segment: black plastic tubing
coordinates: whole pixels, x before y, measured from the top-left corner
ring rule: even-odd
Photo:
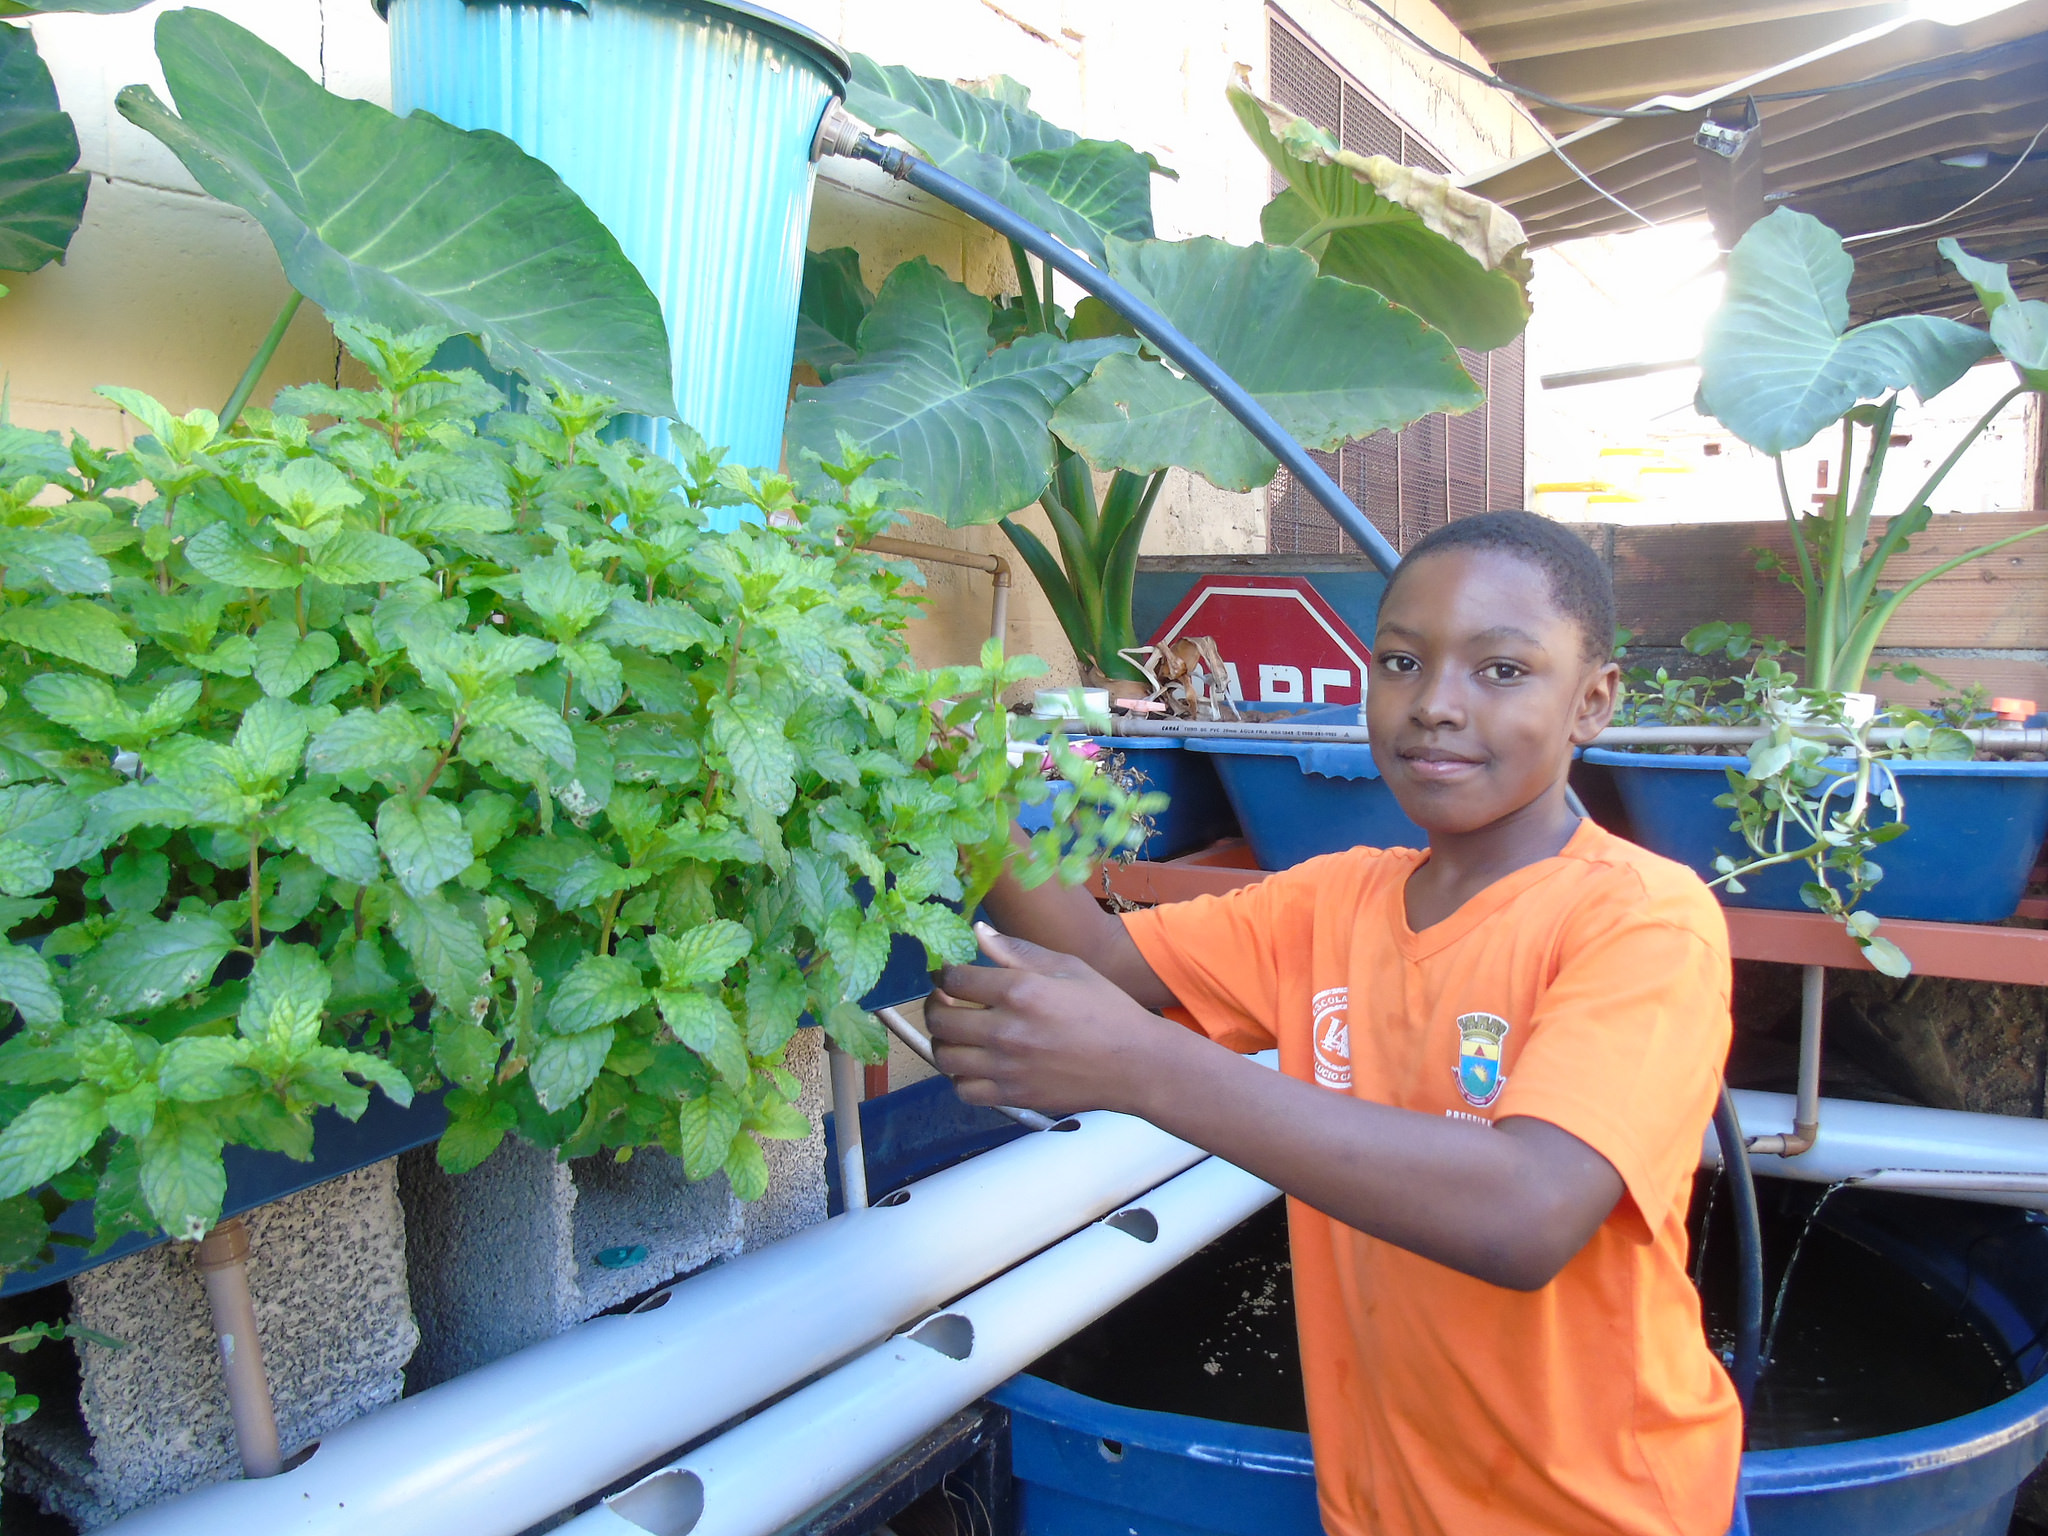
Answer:
[[[1390,574],[1399,561],[1398,553],[1307,452],[1229,375],[1154,308],[1034,224],[915,155],[879,144],[869,135],[861,135],[854,152],[893,176],[958,208],[1016,242],[1123,316],[1153,345],[1217,400],[1310,492],[1383,574]]]
[[[1761,1367],[1764,1284],[1759,1210],[1745,1141],[1730,1094],[1723,1083],[1714,1113],[1714,1125],[1733,1203],[1738,1243],[1738,1304],[1734,1362],[1731,1374],[1746,1414]]]

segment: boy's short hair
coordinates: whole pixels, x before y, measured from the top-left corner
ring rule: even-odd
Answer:
[[[1609,573],[1589,545],[1563,525],[1526,510],[1503,510],[1463,517],[1432,530],[1409,550],[1387,584],[1389,593],[1402,572],[1418,560],[1457,549],[1494,550],[1536,566],[1546,577],[1554,603],[1582,629],[1584,657],[1594,666],[1612,660],[1617,623],[1616,605]]]

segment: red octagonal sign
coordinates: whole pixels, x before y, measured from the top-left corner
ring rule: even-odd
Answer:
[[[1372,652],[1303,577],[1253,577],[1210,575],[1202,577],[1152,636],[1153,644],[1166,644],[1183,636],[1213,638],[1229,673],[1229,693],[1241,700],[1311,704],[1357,703]]]

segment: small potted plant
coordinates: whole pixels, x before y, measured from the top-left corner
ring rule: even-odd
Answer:
[[[2048,762],[1977,761],[1954,721],[1896,709],[1879,721],[1867,689],[1884,626],[1914,594],[1935,578],[2042,530],[2034,527],[1963,553],[1891,589],[1882,585],[1888,563],[1928,526],[1937,489],[1995,417],[2022,392],[2048,390],[2048,304],[2016,299],[2002,266],[1973,259],[1950,239],[1941,249],[1980,293],[1989,331],[1932,315],[1901,316],[1847,328],[1851,260],[1838,236],[1814,218],[1781,208],[1752,227],[1728,258],[1728,289],[1701,352],[1701,406],[1747,443],[1774,456],[1793,551],[1790,561],[1766,554],[1762,568],[1797,587],[1805,600],[1806,628],[1795,665],[1781,645],[1761,648],[1749,677],[1723,685],[1638,676],[1622,720],[1643,725],[1711,723],[1759,729],[1749,753],[1589,749],[1587,759],[1610,770],[1637,837],[1715,878],[1731,903],[1816,908],[1843,918],[1879,968],[1904,966],[1895,946],[1873,944],[1876,916],[1991,922],[2011,915],[2048,825]],[[1932,399],[1980,361],[2003,355],[2018,378],[1891,519],[1873,518],[1901,389]],[[1844,465],[1835,492],[1818,511],[1801,513],[1787,491],[1781,455],[1838,424]],[[1750,656],[1747,628],[1712,624],[1686,637],[1695,652]],[[1872,745],[1874,727],[1900,732]]]

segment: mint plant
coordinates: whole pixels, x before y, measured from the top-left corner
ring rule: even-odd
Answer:
[[[864,454],[822,467],[831,495],[803,501],[787,478],[752,475],[693,445],[682,468],[604,435],[610,401],[558,390],[514,412],[478,374],[434,369],[440,331],[400,333],[338,324],[376,388],[297,387],[232,423],[107,389],[149,432],[129,454],[0,425],[0,995],[20,1017],[0,1049],[0,1267],[32,1262],[65,1200],[93,1198],[99,1245],[135,1228],[197,1238],[220,1214],[228,1142],[309,1157],[317,1107],[360,1116],[373,1090],[397,1100],[446,1084],[445,1168],[473,1168],[513,1132],[570,1157],[659,1146],[754,1199],[768,1180],[759,1140],[808,1134],[784,1052],[806,1016],[863,1059],[881,1059],[885,1036],[860,1005],[901,933],[942,963],[972,956],[972,905],[1014,856],[1024,880],[1080,879],[1159,797],[1131,797],[1056,742],[1061,771],[1079,786],[1055,827],[1012,854],[1011,814],[1048,793],[1038,771],[1010,763],[1002,693],[1040,666],[987,649],[978,666],[920,670],[909,661],[910,571],[857,548],[897,519]],[[706,508],[739,504],[764,524],[709,535]]]

